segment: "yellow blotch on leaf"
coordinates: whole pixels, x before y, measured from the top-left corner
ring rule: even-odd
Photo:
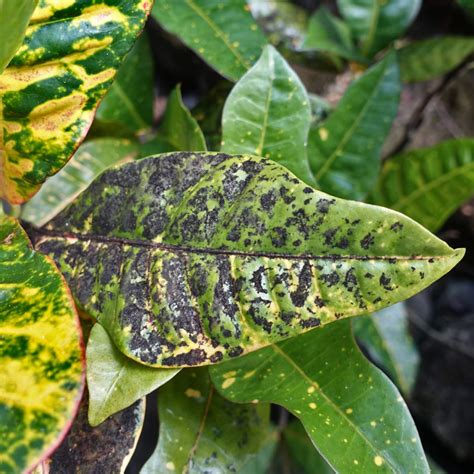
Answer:
[[[374,462],[376,465],[377,466],[381,466],[383,463],[383,459],[382,457],[377,455],[377,456],[374,457]]]

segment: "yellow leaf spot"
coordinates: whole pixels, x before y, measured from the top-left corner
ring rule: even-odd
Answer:
[[[316,403],[312,402],[310,404],[309,402],[309,407],[312,409],[316,409],[317,406]]]
[[[230,371],[228,372],[227,372],[222,376],[226,379],[232,377],[234,377],[235,376],[237,372],[235,371]]]
[[[254,370],[252,371],[250,371],[244,374],[243,378],[246,379],[251,377],[257,372]]]
[[[201,397],[201,392],[197,390],[191,389],[193,388],[189,388],[185,391],[185,395],[190,398],[197,398]]]
[[[377,455],[377,456],[374,457],[374,462],[377,466],[381,466],[383,463],[383,459],[382,457]]]
[[[371,421],[370,424],[372,427],[376,427],[377,423],[376,421]]]
[[[319,130],[319,135],[322,141],[326,141],[329,135],[328,129],[322,128],[320,129]]]
[[[222,385],[222,389],[226,389],[230,387],[236,380],[236,379],[232,377],[225,380]]]
[[[348,414],[352,414],[353,413],[353,409],[352,408],[348,408],[347,410],[346,408],[346,413]]]
[[[175,466],[173,462],[169,462],[167,463],[166,464],[166,469],[171,470],[169,471],[173,471],[175,470]]]
[[[314,386],[310,386],[309,388],[308,386],[307,393],[312,394],[310,393],[314,393],[315,389],[315,387]]]

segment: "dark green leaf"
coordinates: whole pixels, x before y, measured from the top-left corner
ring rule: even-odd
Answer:
[[[151,368],[127,358],[116,348],[105,330],[98,324],[94,324],[87,345],[87,377],[89,392],[89,408],[88,417],[90,425],[95,426],[103,422],[106,418],[131,405],[136,401],[167,382],[177,374],[180,370]]]
[[[429,80],[445,74],[463,62],[474,50],[474,38],[466,37],[445,36],[443,37],[414,42],[407,45],[398,50],[399,61],[401,77],[404,82],[413,82]]]
[[[385,162],[378,183],[369,197],[369,201],[376,204],[386,206],[406,214],[419,222],[432,231],[438,230],[449,216],[464,202],[468,200],[474,193],[474,139],[458,139],[446,141],[434,147],[410,151],[394,157]]]
[[[386,46],[392,41],[398,38],[410,24],[416,16],[421,6],[421,0],[391,0],[387,1],[375,0],[339,0],[337,1],[340,12],[351,29],[354,35],[359,41],[363,54],[370,57]]]
[[[470,15],[474,17],[474,1],[472,0],[457,0],[460,6]]]
[[[189,153],[179,152],[142,160],[107,170],[72,204],[45,227],[37,231],[36,247],[55,258],[69,282],[79,307],[103,324],[119,349],[133,359],[154,366],[186,366],[210,364],[245,353],[338,319],[375,311],[411,296],[424,288],[448,271],[462,258],[463,250],[454,250],[410,219],[394,211],[365,204],[337,199],[306,186],[283,167],[270,160],[247,156],[231,156],[218,153]]]
[[[210,367],[211,376],[219,392],[231,401],[245,403],[253,400],[275,403],[283,406],[300,419],[313,442],[321,453],[337,472],[359,473],[386,472],[405,472],[428,473],[429,470],[415,426],[406,405],[393,384],[361,354],[352,337],[350,321],[341,321],[326,327],[277,344],[232,361]]]
[[[246,153],[271,159],[285,166],[308,184],[316,186],[306,155],[306,144],[310,125],[311,113],[309,98],[303,85],[296,74],[278,52],[271,46],[267,46],[259,60],[251,70],[247,72],[235,86],[229,96],[224,107],[222,127],[222,151],[232,153]]]
[[[209,473],[240,473],[243,466],[254,460],[271,432],[269,422],[269,405],[262,404],[237,405],[229,402],[220,396],[212,385],[206,368],[184,370],[159,391],[159,412],[160,428],[159,441],[155,451],[142,469],[141,474],[154,474],[174,472]],[[252,474],[259,474],[257,470]]]
[[[395,55],[390,53],[378,64],[368,70],[348,88],[335,111],[317,129],[310,132],[308,148],[308,154],[312,170],[321,189],[332,194],[349,199],[363,199],[372,188],[378,176],[380,164],[380,150],[396,115],[399,101],[400,91],[399,73]]]
[[[186,45],[192,49],[221,74],[231,80],[237,80],[252,66],[259,56],[266,41],[264,36],[250,14],[248,5],[245,0],[228,0],[224,2],[220,0],[156,0],[153,9],[153,15],[165,29],[179,37]]]

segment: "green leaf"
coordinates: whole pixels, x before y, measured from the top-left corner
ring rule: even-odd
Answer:
[[[64,280],[54,264],[46,257],[33,250],[26,234],[14,218],[2,216],[0,220],[0,364],[1,368],[0,389],[0,471],[7,473],[23,472],[30,469],[59,444],[67,432],[78,407],[83,389],[83,361],[81,332],[74,304]]]
[[[0,0],[0,74],[4,71],[8,64],[11,60],[22,43],[31,16],[37,4],[37,0]]]
[[[230,80],[236,81],[250,68],[260,55],[263,47],[266,43],[265,38],[250,14],[248,5],[245,0],[228,0],[224,3],[220,0],[156,0],[153,9],[153,15],[163,28],[179,37],[184,43],[198,54],[219,73]]]
[[[470,15],[474,17],[474,1],[472,0],[457,0],[458,4]]]
[[[127,358],[116,348],[105,330],[99,324],[95,324],[91,332],[87,347],[87,379],[89,391],[89,422],[92,426],[96,426],[115,413],[131,405],[136,401],[167,382],[177,374],[180,370],[151,368]]]
[[[37,248],[54,257],[69,282],[79,307],[103,324],[119,349],[131,358],[148,365],[177,367],[209,364],[245,353],[338,319],[372,312],[412,296],[448,271],[462,258],[463,250],[454,250],[410,219],[394,211],[365,204],[337,199],[308,187],[279,165],[270,160],[247,156],[231,156],[220,153],[192,153],[179,152],[149,158],[107,170],[72,204],[43,228],[35,231]]]
[[[307,34],[301,48],[304,50],[314,50],[324,52],[332,53],[347,59],[361,60],[361,56],[356,50],[354,46],[349,26],[334,15],[324,6],[318,9],[312,16],[310,20]]]
[[[369,201],[376,204],[386,206],[406,214],[419,222],[432,231],[437,231],[451,214],[474,194],[474,139],[458,139],[445,141],[433,147],[410,151],[391,158],[385,162],[379,180],[369,197]]]
[[[142,133],[151,128],[153,121],[154,77],[154,66],[148,37],[145,32],[139,38],[134,46],[125,58],[112,85],[98,108],[94,122],[94,126],[99,127],[103,130],[111,131],[115,137],[118,133],[129,136]]]
[[[445,74],[459,65],[474,51],[474,38],[470,37],[466,37],[445,36],[438,38],[433,38],[425,40],[413,42],[397,50],[399,61],[401,77],[404,82],[413,82],[429,80]]]
[[[65,2],[54,0],[43,0],[33,14],[23,43],[6,70],[0,76],[0,119],[2,126],[0,137],[0,198],[15,204],[23,203],[35,194],[46,179],[64,166],[85,136],[93,119],[95,109],[111,83],[123,57],[131,47],[143,27],[151,3],[140,0],[126,0],[113,4],[91,0],[73,0]]]
[[[39,191],[23,208],[21,215],[22,219],[32,223],[39,227],[49,221],[77,197],[99,174],[112,165],[131,161],[138,153],[138,145],[126,139],[100,138],[85,142],[66,165],[58,173],[47,180]]]
[[[142,469],[140,474],[154,474],[176,472],[206,473],[210,472],[227,473],[240,473],[242,467],[257,455],[268,435],[270,429],[269,420],[269,406],[264,404],[235,405],[227,401],[217,393],[212,385],[206,368],[184,370],[168,384],[160,390],[158,403],[160,426],[159,440],[155,451]]]
[[[419,363],[419,356],[408,329],[406,308],[403,302],[375,313],[358,318],[354,318],[353,325],[356,337],[361,342],[372,358],[391,378],[394,382],[405,395],[409,395],[415,381]]]
[[[350,27],[355,38],[359,40],[361,49],[363,54],[370,57],[385,47],[391,42],[401,36],[417,15],[421,5],[421,0],[392,0],[388,1],[374,0],[337,0],[338,7],[344,19]]]
[[[224,106],[222,126],[222,151],[232,153],[247,153],[271,159],[285,166],[308,184],[316,186],[306,155],[306,144],[310,125],[311,113],[309,98],[303,85],[296,74],[277,51],[271,46],[267,46],[255,66],[235,85]]]
[[[397,113],[400,93],[399,73],[395,55],[390,53],[378,64],[372,67],[350,85],[334,112],[316,130],[312,129],[309,136],[308,155],[313,173],[322,190],[347,199],[363,199],[372,188],[377,179],[380,165],[380,151]]]
[[[393,384],[361,354],[352,337],[350,321],[342,321],[272,346],[238,359],[211,367],[210,373],[218,391],[230,401],[244,403],[254,400],[282,405],[299,418],[319,451],[337,472],[363,473],[382,472],[405,472],[428,473],[429,470],[415,426],[406,405]]]
[[[78,415],[69,433],[62,444],[54,453],[49,462],[49,468],[44,474],[53,473],[123,473],[129,462],[134,452],[142,429],[145,412],[145,397],[128,408],[114,415],[96,428],[89,425],[87,415],[88,409],[87,396],[82,401]]]

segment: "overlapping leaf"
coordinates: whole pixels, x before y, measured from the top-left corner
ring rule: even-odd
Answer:
[[[154,474],[174,472],[184,472],[200,473],[217,472],[221,473],[242,472],[242,468],[257,457],[270,432],[269,417],[269,405],[261,404],[237,405],[229,402],[220,396],[212,385],[206,368],[184,370],[160,390],[158,403],[160,426],[159,441],[155,451],[142,470],[140,474]],[[254,474],[263,474],[265,471],[254,471]]]
[[[352,337],[349,321],[341,321],[329,326],[271,346],[238,359],[210,367],[211,376],[219,392],[231,401],[245,403],[253,400],[276,403],[283,406],[300,419],[313,442],[321,453],[337,472],[363,473],[382,472],[405,472],[428,473],[429,470],[415,426],[407,407],[394,386],[380,371],[371,365],[359,351]]]
[[[463,255],[462,249],[455,251],[410,219],[396,212],[360,203],[344,201],[314,190],[273,161],[249,156],[232,156],[216,153],[171,153],[128,164],[106,171],[72,204],[37,234],[37,248],[53,256],[67,278],[79,306],[103,325],[119,349],[130,357],[149,365],[178,367],[208,364],[234,357],[342,318],[375,311],[413,295],[451,269]]]
[[[36,192],[47,177],[57,172],[69,159],[86,133],[92,121],[95,108],[111,83],[122,58],[129,50],[143,26],[151,3],[140,0],[129,0],[118,2],[99,2],[91,0],[60,2],[53,0],[44,0],[35,10],[22,45],[0,79],[0,197],[14,203],[21,203],[27,200]]]
[[[28,238],[17,222],[12,217],[0,217],[0,363],[1,367],[0,388],[0,471],[7,473],[21,472],[34,466],[59,443],[67,430],[77,409],[83,386],[83,362],[80,331],[74,304],[64,281],[54,264],[47,258],[32,249]]]

